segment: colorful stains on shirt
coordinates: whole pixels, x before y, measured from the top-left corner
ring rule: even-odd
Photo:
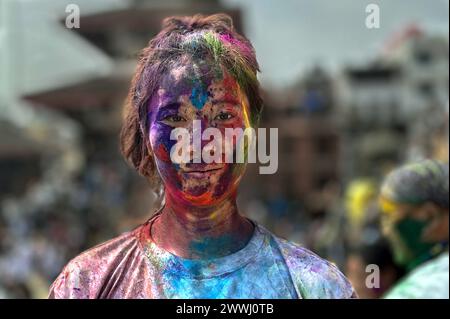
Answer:
[[[286,299],[297,298],[297,294],[282,256],[273,239],[260,229],[256,228],[253,236],[248,244],[238,252],[225,257],[208,260],[201,260],[183,259],[161,249],[153,243],[148,244],[146,253],[152,266],[159,275],[160,281],[156,288],[159,297],[166,298],[206,298],[210,299],[227,298],[282,298]]]
[[[298,298],[351,298],[356,296],[352,287],[348,281],[336,267],[307,250],[297,245],[278,238],[262,227],[257,225],[249,242],[244,248],[229,256],[208,260],[194,260],[180,258],[162,249],[149,239],[150,220],[133,231],[120,236],[83,253],[69,262],[50,288],[49,298],[281,298],[285,299]]]

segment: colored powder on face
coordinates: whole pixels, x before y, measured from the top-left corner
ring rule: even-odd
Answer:
[[[399,260],[398,262],[407,267],[407,269],[412,269],[426,260],[430,259],[432,256],[432,248],[437,244],[423,242],[421,238],[424,229],[427,227],[428,223],[427,221],[423,221],[415,220],[411,218],[405,218],[395,224],[395,230],[398,234],[405,246],[409,251],[406,255],[410,255],[410,258],[406,258],[406,260]]]
[[[192,92],[190,98],[191,103],[198,109],[200,109],[204,106],[207,101],[208,97],[208,92],[200,85],[196,85],[192,90]]]
[[[167,162],[171,162],[170,155],[169,157],[169,153],[166,149],[163,144],[159,144],[159,147],[156,149],[155,154],[157,157],[163,161]]]
[[[229,188],[232,183],[233,179],[233,175],[236,173],[242,173],[242,171],[236,169],[235,171],[231,170],[227,170],[225,174],[221,176],[219,181],[217,184],[216,188],[215,188],[213,196],[220,196],[218,195],[223,194],[226,192],[227,188]]]

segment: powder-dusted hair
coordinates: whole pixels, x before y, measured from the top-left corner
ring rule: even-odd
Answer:
[[[142,175],[147,178],[156,191],[160,183],[148,137],[148,125],[147,106],[153,95],[159,88],[161,78],[183,57],[187,56],[192,58],[211,59],[217,64],[225,68],[234,78],[248,98],[250,109],[250,117],[253,124],[257,125],[263,105],[259,89],[259,83],[257,79],[259,68],[254,49],[248,39],[237,33],[229,16],[224,14],[216,14],[209,16],[197,15],[190,17],[170,17],[163,20],[162,29],[154,38],[150,40],[148,46],[142,50],[136,70],[133,77],[124,111],[124,121],[120,136],[120,144],[121,152],[130,164]]]
[[[431,202],[445,209],[449,209],[449,164],[433,160],[428,159],[417,162],[408,164],[394,170],[386,177],[381,190],[381,196],[386,199],[398,204],[420,205],[427,202]]]

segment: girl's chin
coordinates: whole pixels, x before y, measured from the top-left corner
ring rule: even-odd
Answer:
[[[218,194],[213,185],[212,187],[198,187],[180,192],[178,198],[183,200],[187,205],[198,206],[209,206],[217,204],[224,200],[227,196],[226,192]]]

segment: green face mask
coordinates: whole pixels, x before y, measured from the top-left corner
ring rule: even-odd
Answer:
[[[396,256],[401,256],[398,261],[401,264],[409,269],[414,268],[414,267],[430,258],[432,248],[436,245],[433,243],[424,243],[421,238],[423,230],[427,225],[428,221],[420,221],[410,218],[406,218],[396,223],[395,230],[402,243],[403,250],[408,250],[401,252],[396,252]]]

